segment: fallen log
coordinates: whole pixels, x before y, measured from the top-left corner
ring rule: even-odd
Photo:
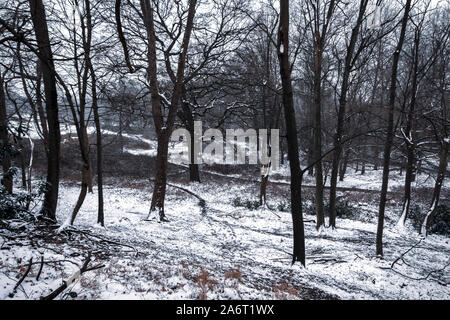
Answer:
[[[68,279],[64,281],[62,285],[48,295],[40,298],[40,300],[53,300],[73,283],[80,278],[81,275],[89,271],[91,271],[99,269],[104,267],[104,265],[98,265],[91,268],[87,268],[91,260],[91,253],[89,252],[87,257],[83,264],[83,266],[77,271]]]

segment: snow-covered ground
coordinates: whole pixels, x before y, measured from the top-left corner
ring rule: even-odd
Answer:
[[[314,216],[305,215],[307,266],[291,265],[292,237],[291,213],[279,211],[276,204],[288,202],[289,186],[284,184],[270,184],[268,194],[270,209],[251,210],[233,205],[236,198],[256,200],[259,185],[245,176],[220,174],[203,172],[203,183],[186,184],[180,174],[173,176],[167,193],[165,210],[169,222],[147,221],[152,189],[150,180],[108,179],[105,189],[105,211],[106,229],[97,225],[97,192],[88,195],[73,228],[59,234],[51,232],[45,237],[35,237],[33,232],[42,233],[38,226],[12,221],[19,234],[0,229],[0,300],[9,299],[14,287],[26,270],[30,257],[35,263],[12,299],[37,299],[55,289],[81,267],[88,251],[92,251],[93,259],[91,265],[103,264],[103,268],[85,273],[57,299],[306,299],[450,299],[449,281],[450,245],[448,237],[432,235],[423,240],[408,220],[405,230],[398,230],[395,226],[402,209],[395,206],[388,207],[384,238],[384,259],[375,257],[375,247],[377,208],[373,201],[355,203],[355,209],[364,214],[362,219],[338,219],[338,230],[315,231]],[[78,196],[79,186],[65,182],[61,186],[57,218],[61,224],[69,217]],[[373,189],[379,188],[381,171],[369,171],[364,177],[351,171],[340,186]],[[288,181],[288,167],[282,167],[276,172],[278,181]],[[391,186],[401,185],[404,178],[393,172]],[[128,151],[154,157],[150,148]],[[418,185],[432,187],[433,183],[420,176]],[[147,143],[152,147],[155,143],[141,136],[129,136]],[[36,280],[42,256],[45,262],[40,278]],[[443,198],[448,197],[448,183],[443,189]],[[187,188],[191,193],[175,187]]]
[[[450,299],[450,291],[446,285],[450,279],[449,270],[443,268],[450,263],[450,246],[448,237],[431,236],[423,241],[411,227],[401,232],[395,230],[393,222],[387,224],[385,232],[385,256],[383,260],[375,257],[376,210],[372,206],[360,204],[371,218],[368,222],[339,219],[337,230],[316,231],[312,222],[306,222],[307,267],[291,266],[289,255],[292,243],[291,214],[267,209],[254,211],[233,207],[234,197],[250,195],[255,186],[213,179],[209,183],[182,185],[206,200],[206,206],[202,209],[197,198],[177,188],[169,187],[166,205],[166,212],[170,222],[145,221],[150,204],[151,186],[145,181],[137,181],[134,188],[108,186],[105,192],[106,229],[96,226],[96,194],[89,194],[76,222],[75,228],[128,246],[110,245],[106,251],[112,250],[113,254],[92,262],[105,264],[104,268],[87,273],[68,290],[77,293],[77,298],[100,299],[195,299],[203,297],[210,299],[230,299],[331,298],[327,294],[346,299]],[[78,268],[74,262],[80,265],[87,250],[71,246],[71,241],[58,245],[42,242],[31,244],[24,238],[22,247],[13,244],[19,240],[5,240],[0,251],[0,299],[7,299],[18,279],[25,270],[30,256],[38,263],[42,255],[46,261],[71,260],[53,265],[45,265],[39,282],[33,278],[38,271],[39,263],[35,265],[14,298],[36,299],[56,288]],[[78,194],[78,186],[62,185],[58,216],[58,220],[63,221],[69,216]],[[420,243],[390,269],[392,262],[420,241]],[[270,194],[271,202],[282,200],[282,195]],[[315,296],[310,296],[315,289],[323,290]],[[392,222],[394,213],[389,212]]]

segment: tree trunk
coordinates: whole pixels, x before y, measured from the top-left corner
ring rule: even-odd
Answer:
[[[439,202],[441,189],[444,181],[448,163],[447,161],[450,142],[450,138],[448,137],[441,142],[442,147],[441,148],[440,163],[439,161],[438,175],[436,181],[432,199],[431,206],[423,222],[421,230],[421,234],[426,237],[430,226],[433,219],[437,211]]]
[[[309,148],[307,156],[307,163],[308,165],[314,163],[314,156],[315,158],[314,151],[314,128],[312,128],[310,133],[309,134]],[[308,174],[310,177],[314,177],[314,166],[310,166],[308,170]],[[310,118],[311,118],[310,121],[311,126],[313,127],[314,122],[312,114],[312,112],[309,113],[311,113]]]
[[[21,151],[19,155],[20,158],[21,170],[22,189],[26,190],[27,188],[27,177],[26,172],[27,172],[24,153],[24,148],[22,144],[21,145]]]
[[[190,154],[189,175],[189,182],[200,182],[200,178],[199,165],[195,162],[196,155],[194,146],[196,142],[195,139],[195,135],[194,118],[192,114],[192,111],[190,107],[187,102],[182,102],[182,119],[184,123],[190,134],[191,142]],[[187,98],[184,93],[184,100],[188,99]],[[182,90],[185,92],[185,89]]]
[[[105,227],[104,216],[104,207],[103,184],[103,151],[102,138],[101,125],[99,113],[96,84],[96,77],[95,72],[91,64],[92,90],[93,101],[92,105],[94,116],[94,121],[96,129],[96,140],[97,162],[97,175],[98,197],[98,222],[101,226]]]
[[[168,148],[169,138],[168,134],[164,133],[158,136],[158,144],[156,164],[156,171],[154,184],[154,188],[151,206],[150,210],[150,214],[156,211],[159,215],[160,221],[168,221],[165,217],[164,207],[164,203],[166,191],[167,176],[168,158]]]
[[[9,194],[12,194],[13,190],[13,177],[9,171],[11,167],[11,146],[9,142],[8,128],[6,106],[6,101],[3,75],[0,74],[0,135],[1,143],[0,154],[2,161],[3,176],[1,180],[1,183]]]
[[[42,69],[41,65],[42,63],[39,59],[37,62],[37,67],[36,73],[37,77],[36,90],[36,102],[37,110],[39,117],[42,131],[43,135],[43,140],[46,151],[48,152],[48,137],[49,133],[46,117],[43,106],[42,101],[41,78],[42,80]]]
[[[383,256],[383,233],[385,214],[385,208],[386,204],[389,180],[391,153],[394,136],[394,115],[396,95],[398,69],[400,54],[403,47],[408,19],[411,6],[411,0],[407,0],[405,7],[400,36],[396,49],[393,56],[393,61],[391,79],[388,118],[388,123],[385,146],[384,153],[382,186],[380,198],[378,222],[376,244],[376,255]]]
[[[322,149],[322,80],[323,54],[326,42],[327,33],[335,8],[336,4],[335,0],[331,0],[325,6],[329,6],[323,14],[323,21],[319,5],[315,6],[311,1],[314,13],[314,28],[312,26],[314,51],[314,81],[313,104],[313,114],[314,144],[313,150],[314,156],[316,181],[315,192],[316,226],[318,231],[325,224],[324,213],[324,183],[323,172]]]
[[[56,220],[56,211],[58,198],[59,184],[60,158],[60,127],[58,113],[58,106],[56,82],[53,57],[49,37],[45,9],[41,0],[29,0],[31,15],[32,19],[40,56],[44,87],[46,106],[46,116],[48,124],[48,150],[47,157],[48,161],[47,166],[47,189],[44,196],[43,206],[41,210],[42,215],[52,220]]]
[[[364,147],[362,147],[362,156],[361,171],[361,175],[365,175],[366,171],[366,156],[367,158],[366,148]]]
[[[339,176],[339,180],[342,182],[344,181],[346,172],[347,170],[350,154],[351,151],[350,148],[346,150],[343,163],[341,164]]]
[[[73,225],[75,221],[77,215],[85,199],[88,189],[89,172],[89,168],[85,166],[84,165],[82,169],[81,190],[79,196],[71,217],[71,225]]]
[[[414,179],[415,173],[416,161],[415,152],[416,146],[414,137],[415,133],[415,109],[418,84],[418,75],[419,53],[420,35],[418,30],[416,29],[414,45],[414,58],[412,92],[412,96],[407,117],[407,122],[406,131],[403,133],[407,151],[407,159],[405,179],[404,194],[402,214],[398,224],[401,227],[405,225],[410,209],[411,195],[411,185]]]
[[[291,210],[293,222],[294,241],[293,256],[293,263],[300,261],[304,267],[306,262],[305,253],[305,244],[301,194],[302,174],[300,170],[299,154],[296,123],[291,76],[291,71],[289,59],[289,0],[280,0],[280,23],[278,32],[277,51],[280,67],[280,71],[282,83],[282,93],[288,143],[288,152],[290,161],[291,181]]]
[[[28,169],[27,185],[28,189],[28,193],[30,196],[27,201],[26,208],[28,211],[30,204],[31,200],[32,186],[32,171],[34,155],[34,143],[30,136],[28,136],[29,141],[30,145],[30,155]]]
[[[191,162],[189,166],[189,172],[190,182],[196,182],[200,183],[201,182],[200,178],[199,165],[195,163]],[[192,147],[191,150],[191,160],[192,162],[196,155]],[[191,137],[191,143],[194,143],[194,137]]]
[[[85,72],[84,83],[87,84],[88,75],[89,73],[91,77],[92,108],[94,115],[94,121],[96,129],[96,139],[97,161],[97,174],[98,196],[98,217],[97,222],[104,227],[104,209],[103,186],[103,154],[102,137],[98,103],[97,88],[97,79],[90,54],[91,48],[92,33],[93,29],[91,10],[90,0],[85,0],[86,16],[87,25],[86,25],[88,34],[87,39],[84,43],[86,67]],[[88,156],[89,172],[89,192],[93,193],[93,183],[91,159]],[[89,147],[87,131],[85,127],[85,147],[87,152],[89,152]],[[84,87],[86,93],[87,85]],[[82,115],[84,122],[84,111]]]
[[[81,126],[80,131],[79,129],[78,137],[82,142],[79,143],[80,145],[83,162],[82,172],[81,187],[80,193],[76,204],[74,209],[72,213],[71,221],[71,225],[73,225],[81,207],[84,202],[86,195],[89,190],[91,171],[88,147],[89,144],[88,141],[87,131],[82,122],[80,122]]]
[[[262,170],[261,175],[260,195],[260,206],[262,206],[266,204],[267,198],[267,187],[269,179],[269,173],[270,167],[268,166],[262,166],[261,169]]]
[[[177,112],[179,101],[182,94],[182,89],[187,52],[193,26],[197,1],[193,0],[189,1],[188,15],[180,53],[178,59],[178,66],[168,113],[167,120],[164,121],[163,113],[161,107],[161,99],[159,94],[157,70],[156,37],[153,16],[153,4],[148,0],[141,0],[140,4],[142,12],[148,40],[147,53],[148,64],[147,73],[152,102],[152,113],[158,139],[155,182],[149,216],[154,212],[158,212],[161,221],[165,221],[164,204],[166,189],[168,158],[168,145]]]
[[[260,206],[264,206],[267,202],[267,186],[269,181],[270,173],[272,172],[270,172],[272,165],[271,161],[269,161],[269,163],[261,166],[261,174],[260,195]],[[264,151],[268,153],[267,156],[271,159],[272,155],[272,147],[268,141],[264,141],[268,147]],[[259,135],[256,140],[260,141],[261,137]],[[265,138],[271,140],[271,136],[268,136]],[[258,150],[258,152],[262,152],[263,150]]]
[[[378,171],[379,167],[379,155],[380,153],[378,143],[374,148],[374,165],[373,169],[374,171]]]
[[[96,128],[97,148],[97,175],[98,197],[98,222],[101,226],[105,226],[104,217],[104,207],[103,184],[103,154],[102,139],[101,126],[98,111],[98,107],[96,106],[92,108],[94,108],[94,120]]]
[[[343,134],[347,100],[347,95],[349,87],[349,81],[353,63],[352,64],[356,44],[360,27],[362,23],[368,2],[367,0],[361,0],[358,18],[355,26],[352,31],[350,42],[347,48],[344,71],[340,95],[339,101],[338,114],[336,125],[336,129],[334,137],[334,149],[331,172],[330,185],[330,196],[329,200],[330,214],[330,219],[329,223],[331,228],[336,228],[336,200],[337,182],[339,170],[339,165],[342,153],[342,140]]]
[[[316,48],[314,62],[314,147],[313,151],[315,164],[315,175],[316,179],[315,194],[316,226],[318,231],[324,224],[324,201],[323,166],[321,158],[322,154],[322,131],[321,102],[322,60],[322,48],[319,41],[316,41]]]

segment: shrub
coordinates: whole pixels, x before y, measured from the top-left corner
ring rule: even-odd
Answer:
[[[347,201],[337,201],[336,205],[336,209],[337,217],[346,218],[355,218],[360,215],[359,209],[353,206]],[[310,201],[303,201],[303,212],[308,215],[315,215],[315,207],[314,198]],[[290,203],[285,201],[282,201],[277,204],[277,210],[281,212],[290,212],[291,208]],[[329,205],[327,202],[324,206],[324,212],[326,216],[329,216]]]
[[[210,275],[208,271],[202,268],[199,274],[196,278],[196,282],[200,288],[200,292],[198,298],[198,299],[202,300],[206,300],[208,292],[210,292],[214,290],[214,288],[218,283],[214,280],[210,278]]]
[[[242,273],[239,266],[237,268],[225,273],[224,277],[226,278],[224,279],[229,279],[239,281],[237,282],[242,282]]]
[[[309,197],[311,198],[306,198],[303,202],[302,206],[303,210],[303,213],[306,215],[316,215],[315,208],[315,198],[313,197]]]
[[[277,285],[273,285],[273,290],[275,298],[275,299],[280,300],[297,299],[301,297],[301,294],[298,289],[295,288],[288,283],[288,281],[284,280],[281,284]]]
[[[31,203],[35,201],[45,192],[46,188],[46,183],[40,183],[36,191],[32,193],[25,193],[23,192],[19,193],[9,194],[4,187],[0,184],[0,219],[5,220],[20,218],[27,218],[30,216],[30,212],[29,208]]]
[[[13,219],[27,212],[27,205],[31,200],[29,194],[14,194],[10,195],[3,186],[0,186],[0,219]]]
[[[449,236],[450,234],[450,208],[445,205],[440,205],[437,207],[437,211],[431,222],[428,232],[430,234],[436,234],[440,235]],[[427,213],[422,211],[420,207],[417,205],[410,209],[409,218],[412,222],[414,228],[419,232],[421,231],[421,227]]]
[[[289,212],[291,211],[291,207],[290,203],[285,201],[282,201],[277,204],[277,210],[281,212]]]
[[[250,210],[257,210],[259,207],[260,209],[260,202],[255,200],[243,199],[239,198],[241,197],[237,197],[233,199],[233,203],[232,201],[234,207],[244,207]]]
[[[352,205],[347,201],[337,201],[336,204],[336,215],[337,217],[346,218],[354,218],[359,217],[360,213],[358,208]],[[327,210],[329,211],[329,203],[327,206]]]

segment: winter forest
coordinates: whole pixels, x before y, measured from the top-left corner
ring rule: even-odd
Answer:
[[[450,3],[444,0],[0,0],[0,300],[339,300],[450,300],[450,189],[448,159],[450,140]]]

